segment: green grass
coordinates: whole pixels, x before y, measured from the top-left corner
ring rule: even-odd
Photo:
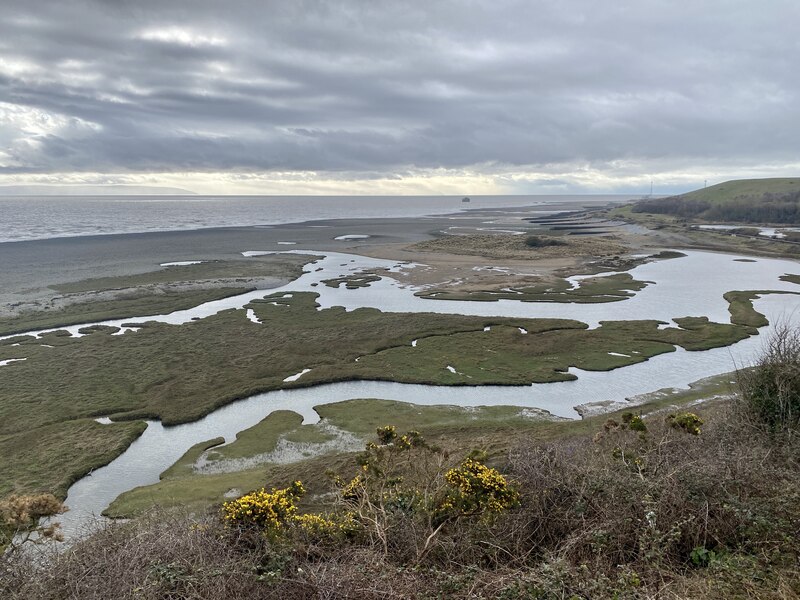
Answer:
[[[57,310],[42,310],[24,314],[18,317],[0,317],[0,335],[9,335],[42,329],[46,329],[107,320],[131,318],[145,315],[166,314],[174,311],[187,309],[206,302],[217,300],[251,291],[253,287],[222,287],[212,289],[181,291],[169,291],[161,293],[154,293],[146,291],[139,291],[132,295],[105,301],[96,301],[76,303]]]
[[[356,289],[370,286],[370,284],[379,281],[381,277],[373,273],[362,273],[358,274],[353,274],[331,279],[321,280],[327,287],[338,288],[342,285],[345,285],[346,289]]]
[[[750,224],[766,223],[789,224],[800,222],[800,178],[786,179],[747,180],[731,181],[685,194],[664,198],[651,198],[637,202],[631,209],[632,213],[666,214],[675,216],[682,220],[699,220],[709,222],[730,222]],[[752,231],[745,229],[732,232],[751,236]]]
[[[57,310],[43,309],[26,312],[17,317],[0,317],[0,335],[9,335],[39,329],[46,329],[105,320],[131,318],[145,315],[164,314],[193,307],[203,303],[236,295],[256,289],[247,281],[251,278],[268,277],[289,281],[299,277],[305,264],[314,258],[306,255],[285,255],[281,254],[240,260],[212,261],[196,265],[173,266],[146,273],[126,276],[96,278],[52,286],[56,290],[65,294],[114,290],[132,290],[119,297],[108,300],[87,299]],[[208,289],[178,290],[148,289],[141,286],[215,280],[226,279],[226,286]]]
[[[251,457],[260,454],[270,452],[275,449],[281,436],[289,432],[293,432],[302,427],[302,416],[297,413],[286,410],[279,410],[271,413],[256,425],[238,433],[235,441],[228,445],[220,446],[208,453],[208,460],[221,460]]]
[[[513,406],[494,406],[466,407],[447,405],[439,405],[427,406],[397,401],[370,399],[356,399],[314,407],[321,417],[326,422],[339,428],[367,438],[373,437],[377,428],[389,424],[396,426],[399,431],[417,430],[424,431],[427,436],[441,437],[449,429],[479,431],[491,424],[529,428],[547,427],[551,421],[540,422],[538,417],[531,416],[538,411],[524,412],[524,408]]]
[[[61,293],[69,293],[123,289],[148,285],[223,279],[270,277],[293,280],[300,276],[304,265],[315,258],[305,255],[278,254],[235,260],[215,260],[193,265],[184,265],[164,267],[154,271],[134,275],[101,277],[50,286]]]
[[[780,276],[780,280],[800,285],[800,275],[794,274],[787,274]]]
[[[88,472],[104,465],[121,453],[145,430],[146,424],[142,422],[113,423],[108,425],[100,424],[90,419],[80,419],[0,435],[0,497],[13,493],[51,492],[63,498],[71,484]]]
[[[184,453],[185,454],[171,466],[160,474],[160,479],[174,479],[189,476],[193,474],[195,464],[202,454],[211,448],[225,443],[224,437],[217,437],[212,439],[197,443]]]
[[[753,301],[762,295],[771,294],[797,294],[796,292],[759,290],[753,290],[749,291],[735,291],[727,292],[724,296],[725,300],[729,302],[729,311],[731,315],[731,322],[737,324],[752,328],[757,328],[765,326],[769,324],[768,320],[762,314],[757,312],[753,307]],[[795,276],[791,275],[780,276],[780,280],[792,282]],[[800,280],[793,282],[798,283]]]
[[[659,321],[609,321],[594,329],[560,329],[522,335],[516,328],[499,326],[488,332],[466,332],[420,339],[416,347],[395,347],[361,358],[354,371],[364,371],[372,377],[399,381],[457,385],[502,384],[523,384],[573,380],[575,376],[567,372],[569,366],[592,371],[605,371],[641,362],[656,355],[674,351],[676,345],[691,350],[702,350],[729,345],[748,337],[750,330],[737,325],[710,323],[704,318],[678,319],[683,329],[674,328],[658,329]],[[449,364],[458,372],[453,373],[446,369]],[[627,356],[612,356],[611,352]]]
[[[685,199],[700,200],[716,203],[723,203],[739,197],[759,197],[765,194],[781,195],[800,191],[800,177],[793,178],[773,178],[732,180],[682,194]]]
[[[501,300],[515,300],[523,302],[603,303],[623,300],[631,297],[646,286],[647,282],[637,281],[628,273],[601,276],[582,280],[579,287],[572,289],[571,284],[564,279],[560,279],[554,282],[545,282],[530,286],[508,288],[497,291],[484,290],[480,291],[463,291],[443,289],[433,289],[417,292],[415,295],[425,299],[446,300],[461,300],[491,302]]]

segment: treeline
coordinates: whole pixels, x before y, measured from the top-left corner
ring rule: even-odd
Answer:
[[[719,221],[751,223],[800,224],[800,191],[784,194],[766,193],[760,196],[742,196],[728,201],[716,203],[705,200],[680,196],[640,201],[632,207],[632,211],[637,213],[664,214],[686,219],[701,219],[711,221]]]

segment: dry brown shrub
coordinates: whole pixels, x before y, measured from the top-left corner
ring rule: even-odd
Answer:
[[[397,521],[386,553],[382,543],[366,536],[324,546],[296,539],[284,544],[222,526],[217,514],[193,515],[156,511],[129,523],[112,523],[67,551],[29,562],[20,554],[0,559],[0,598],[12,600],[214,599],[389,598],[693,598],[797,598],[800,585],[797,556],[800,551],[800,448],[794,438],[781,440],[740,420],[725,407],[704,407],[699,436],[669,425],[666,412],[645,418],[646,428],[609,420],[598,437],[587,436],[544,444],[533,443],[512,453],[505,469],[521,491],[521,507],[490,521],[465,523],[443,530],[435,547],[418,566],[412,560],[428,529],[411,522]]]
[[[800,427],[800,328],[795,327],[786,321],[776,323],[771,334],[766,338],[763,349],[749,368],[740,369],[737,374],[739,393],[737,403],[741,417],[748,419],[751,424],[785,435],[796,435]]]

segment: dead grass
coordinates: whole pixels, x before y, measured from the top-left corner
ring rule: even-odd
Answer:
[[[386,555],[362,536],[326,540],[300,537],[282,541],[223,528],[215,512],[197,514],[155,511],[131,522],[110,524],[66,552],[35,562],[20,556],[0,560],[0,596],[14,600],[116,599],[351,598],[502,598],[507,600],[529,598],[743,598],[784,599],[797,597],[800,587],[797,557],[800,522],[800,467],[796,442],[765,435],[720,405],[704,409],[702,433],[696,436],[670,426],[661,414],[645,420],[647,432],[611,422],[595,436],[579,435],[547,442],[527,441],[511,454],[504,469],[522,492],[520,507],[502,518],[443,529],[434,551],[417,567],[404,563],[403,545],[419,543],[411,527],[392,527],[393,540]]]

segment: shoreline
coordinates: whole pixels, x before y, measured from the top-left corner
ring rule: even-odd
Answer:
[[[412,214],[383,217],[366,215],[350,217],[351,220],[400,220],[451,217],[459,215],[466,216],[495,211],[506,213],[513,210],[523,210],[537,212],[556,212],[625,204],[636,199],[633,195],[617,194],[539,195],[476,195],[471,197],[477,200],[483,199],[508,198],[512,203],[508,205],[502,204],[495,206],[471,206],[460,202],[460,196],[299,196],[297,198],[343,199],[362,198],[381,198],[385,200],[394,199],[400,201],[404,199],[448,199],[453,201],[454,206],[433,208],[429,211]],[[244,228],[269,228],[341,220],[338,216],[319,216],[307,215],[297,220],[279,220],[275,221],[261,220],[256,216],[246,223],[211,224],[198,227],[160,228],[137,231],[110,231],[106,233],[86,232],[65,235],[57,234],[24,239],[0,239],[0,248],[5,244],[76,238],[97,238],[109,236],[136,235],[214,230],[232,230]],[[260,198],[284,199],[288,197],[267,197],[255,195],[251,196],[230,196],[234,199],[249,199]],[[53,196],[29,196],[33,201],[48,200]],[[160,198],[170,199],[175,197],[146,196],[146,201],[151,202]],[[198,200],[210,196],[190,196],[188,200]],[[524,199],[523,203],[513,203],[514,198]],[[553,211],[547,210],[537,210],[546,207],[555,207]],[[122,196],[111,196],[116,200],[125,200]],[[75,199],[75,196],[61,196],[61,198]],[[0,206],[5,198],[0,194]],[[25,198],[14,196],[15,201]],[[216,195],[210,198],[221,198]]]
[[[282,224],[171,230],[152,232],[88,235],[5,242],[0,242],[0,304],[35,300],[54,294],[50,286],[103,276],[125,276],[139,274],[159,269],[162,263],[193,260],[223,260],[242,259],[244,251],[284,251],[288,249],[349,252],[363,254],[370,253],[367,249],[429,240],[456,224],[460,227],[486,227],[486,220],[497,221],[496,228],[501,229],[511,223],[534,229],[524,218],[541,212],[545,206],[547,210],[581,210],[583,203],[564,203],[560,204],[470,210],[447,215],[406,218],[356,218],[322,219]],[[334,239],[350,235],[366,235],[370,237],[355,239]]]

